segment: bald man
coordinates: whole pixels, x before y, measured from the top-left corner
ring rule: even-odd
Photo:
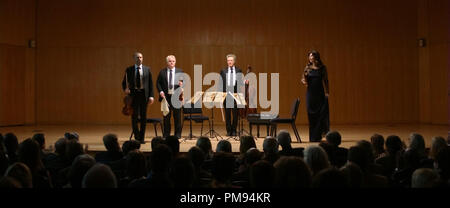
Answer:
[[[153,104],[154,100],[153,87],[152,76],[151,71],[149,67],[143,65],[143,56],[141,52],[136,52],[133,56],[135,63],[134,65],[127,68],[122,82],[122,87],[125,93],[131,95],[133,99],[132,104],[133,109],[133,113],[131,117],[132,125],[133,132],[135,139],[141,143],[144,143],[146,125],[147,115],[147,107],[148,103]],[[138,127],[138,115],[140,118],[140,130]]]

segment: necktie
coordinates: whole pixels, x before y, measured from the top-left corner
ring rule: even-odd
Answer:
[[[139,90],[141,87],[141,83],[140,70],[139,72],[140,68],[141,67],[137,67],[136,78],[136,86]]]
[[[234,86],[234,77],[235,79],[234,74],[234,69],[235,68],[231,67],[231,74],[230,75],[232,83],[231,86]]]
[[[169,77],[169,89],[173,89],[174,86],[173,81],[173,70],[170,70]]]

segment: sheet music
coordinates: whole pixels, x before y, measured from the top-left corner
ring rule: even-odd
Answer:
[[[201,98],[204,92],[200,91],[199,91],[195,93],[194,97],[191,98],[189,102],[190,103],[194,103],[194,104],[198,102]]]
[[[214,104],[215,102],[216,106],[220,106],[220,108],[223,108],[223,103],[225,99],[227,94],[224,92],[217,92],[216,97],[215,95]]]
[[[244,97],[243,93],[234,93],[234,98],[236,101],[238,106],[239,105],[247,105],[245,100]]]

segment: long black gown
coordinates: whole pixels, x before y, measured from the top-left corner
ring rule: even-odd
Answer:
[[[328,81],[326,68],[327,67],[323,66],[316,70],[306,68],[304,72],[309,71],[305,77],[308,85],[307,89],[306,98],[307,108],[309,124],[309,134],[311,142],[317,142],[322,139],[322,135],[327,133],[329,130],[329,111],[328,98],[325,96],[324,83],[326,87],[326,91],[328,94]]]

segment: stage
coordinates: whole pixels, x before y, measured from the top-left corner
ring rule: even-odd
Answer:
[[[93,152],[105,150],[102,140],[103,136],[108,133],[113,133],[117,135],[121,144],[129,139],[131,132],[131,125],[42,125],[34,126],[30,126],[22,126],[0,127],[0,133],[4,134],[11,132],[16,134],[20,142],[36,133],[44,133],[46,140],[46,148],[51,148],[57,139],[63,137],[65,132],[77,132],[80,137],[80,142],[88,145],[88,150]],[[339,131],[342,136],[342,146],[348,148],[354,145],[356,141],[363,140],[370,140],[370,136],[376,132],[386,137],[394,134],[400,136],[403,141],[408,145],[408,135],[412,132],[416,132],[423,135],[426,143],[426,147],[430,147],[432,137],[437,136],[447,137],[448,126],[444,125],[409,125],[403,124],[401,125],[332,125],[330,129]],[[295,136],[290,126],[278,126],[278,130],[285,129],[289,130],[293,141],[292,147],[305,147],[318,143],[310,143],[308,137],[308,125],[297,125],[302,142],[297,144]],[[196,142],[196,138],[190,139],[183,138],[189,136],[189,126],[187,121],[183,127],[182,138],[180,141],[180,152],[187,152]],[[233,152],[239,152],[239,142],[237,139],[224,136],[226,133],[224,125],[215,125],[215,130],[224,138],[231,142]],[[152,125],[148,125],[146,133],[145,144],[141,145],[141,150],[145,152],[151,151],[150,142],[155,135],[154,130]],[[258,149],[262,150],[263,141],[266,134],[266,128],[261,125],[260,132],[261,138],[256,138],[256,144]],[[200,133],[200,125],[193,125],[193,135],[197,137]],[[214,151],[220,138],[211,138],[211,141]],[[203,134],[207,133],[207,123],[205,123]],[[158,125],[158,135],[161,136],[161,131]],[[253,130],[253,135],[256,135],[256,126]],[[248,124],[245,128],[248,132]]]

